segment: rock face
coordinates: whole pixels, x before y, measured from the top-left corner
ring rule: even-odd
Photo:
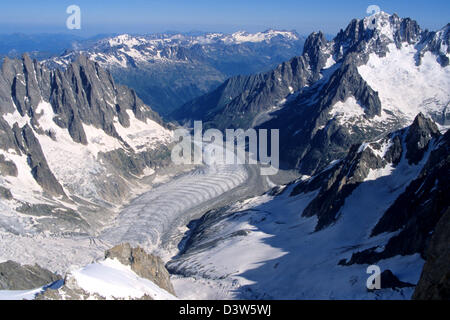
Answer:
[[[380,279],[381,289],[391,288],[396,289],[394,288],[414,287],[414,285],[412,284],[400,281],[392,272],[391,270],[387,269],[380,274]]]
[[[448,223],[450,200],[450,131],[442,135],[433,121],[422,114],[418,114],[411,126],[392,133],[380,140],[353,146],[346,157],[308,180],[297,184],[293,189],[291,196],[319,190],[318,194],[303,210],[302,215],[308,217],[317,216],[318,220],[315,231],[323,230],[338,220],[342,209],[347,199],[357,187],[365,183],[375,171],[386,170],[383,176],[401,166],[407,171],[419,165],[420,171],[408,183],[405,189],[387,209],[372,229],[370,238],[392,233],[383,247],[373,247],[353,253],[350,258],[341,260],[338,265],[346,266],[356,264],[375,264],[379,261],[400,255],[406,256],[418,253],[427,261],[422,274],[422,279],[414,297],[418,299],[441,299],[448,296],[448,265]],[[385,273],[386,282],[398,285],[403,285]]]
[[[8,261],[0,264],[0,290],[27,290],[34,289],[48,285],[56,281],[61,279],[61,277],[47,270],[42,268],[37,264],[33,266],[29,265],[21,265],[12,261]]]
[[[346,157],[306,182],[298,184],[293,190],[292,196],[305,192],[313,191],[320,187],[320,192],[303,211],[303,215],[308,217],[316,215],[319,219],[316,229],[320,230],[334,222],[347,197],[361,184],[365,181],[371,171],[381,169],[389,166],[396,167],[404,156],[409,165],[417,165],[424,157],[429,148],[432,141],[436,144],[441,143],[440,147],[433,151],[422,173],[412,185],[420,187],[426,178],[431,189],[435,180],[441,174],[446,177],[445,159],[448,152],[447,147],[448,141],[447,134],[442,137],[433,121],[419,113],[410,127],[392,133],[380,140],[352,146]],[[409,221],[411,213],[421,211],[415,208],[419,206],[412,201],[412,191],[404,194],[399,198],[386,213],[374,229],[372,235],[377,235],[383,232],[392,232],[398,230]],[[438,165],[444,165],[444,168],[438,169],[435,162],[438,158],[442,162]],[[435,221],[431,223],[430,216],[435,215],[427,211],[427,218],[434,227]],[[443,186],[440,190],[445,192],[445,181],[439,179]],[[404,212],[404,219],[400,219],[400,212]],[[424,196],[423,202],[429,199]],[[427,171],[433,168],[433,173]],[[445,204],[439,207],[444,208]]]
[[[120,262],[125,265],[129,265],[136,274],[153,282],[163,289],[175,295],[173,287],[170,281],[170,276],[162,261],[159,257],[146,253],[141,247],[132,248],[128,242],[115,247],[105,252],[105,258],[117,259]]]
[[[230,78],[215,90],[186,104],[174,113],[173,117],[181,122],[191,122],[196,119],[206,122],[206,126],[220,129],[233,128],[243,128],[280,129],[280,162],[284,168],[295,169],[306,175],[313,175],[321,171],[333,160],[344,158],[352,145],[375,139],[385,134],[409,125],[421,110],[441,125],[448,125],[448,97],[443,98],[436,110],[428,111],[426,99],[434,100],[433,95],[427,96],[414,114],[405,117],[403,111],[391,110],[387,97],[392,93],[374,89],[369,82],[371,75],[361,73],[360,68],[368,65],[376,69],[383,62],[372,62],[387,58],[395,50],[400,51],[413,47],[415,54],[410,60],[408,72],[420,67],[422,59],[430,52],[436,61],[436,67],[442,70],[446,65],[445,60],[449,55],[448,47],[449,37],[448,26],[437,32],[422,31],[416,21],[381,12],[375,16],[360,20],[355,19],[330,42],[320,32],[311,34],[306,41],[302,55],[280,65],[272,71],[250,76]]]
[[[239,273],[246,280],[256,284],[235,290],[245,297],[272,297],[295,298],[337,298],[334,292],[341,292],[339,298],[355,299],[359,289],[363,299],[384,299],[399,294],[396,298],[409,299],[412,295],[425,259],[426,263],[416,297],[448,297],[449,261],[448,219],[450,174],[450,131],[441,134],[432,120],[419,113],[410,126],[395,131],[382,138],[351,146],[346,156],[311,177],[304,176],[286,186],[278,186],[262,196],[210,211],[191,224],[179,255],[167,264],[171,273],[199,277],[210,280],[223,279],[239,282],[229,272],[252,262],[261,263],[262,267]],[[267,244],[281,249],[278,260],[272,252],[264,257],[251,259],[252,251],[258,244],[259,236],[254,236],[255,230],[268,235]],[[381,289],[367,292],[365,276],[368,264],[381,266]],[[227,262],[224,257],[239,254],[244,263]],[[324,284],[323,290],[316,290],[320,283]],[[309,287],[300,289],[306,282]],[[336,285],[337,278],[343,281]]]
[[[425,259],[425,251],[428,245],[432,233],[441,217],[450,204],[450,196],[448,184],[450,157],[449,153],[450,131],[442,136],[436,129],[435,124],[429,119],[419,114],[411,126],[400,131],[392,133],[387,139],[367,144],[356,162],[348,157],[330,169],[319,175],[309,183],[299,184],[294,190],[293,195],[322,186],[318,196],[309,205],[302,214],[309,216],[317,215],[319,219],[317,230],[333,222],[348,195],[367,178],[370,170],[381,169],[389,165],[393,168],[397,167],[400,162],[409,167],[417,165],[425,158],[426,162],[422,164],[420,173],[409,184],[403,192],[384,213],[372,230],[371,237],[398,231],[396,235],[392,236],[382,249],[375,247],[354,253],[348,261],[341,261],[340,265],[363,264],[372,264],[380,260],[400,255],[411,255],[419,252]],[[385,151],[380,158],[380,152],[383,147]],[[348,156],[355,151],[353,147]],[[342,171],[347,174],[342,177]],[[429,157],[425,157],[429,151]]]
[[[107,300],[107,298],[97,293],[88,292],[79,286],[76,280],[70,277],[66,277],[64,280],[64,284],[60,287],[55,289],[51,288],[47,288],[44,292],[39,293],[35,298],[35,300]],[[141,297],[132,299],[133,300],[153,300],[151,296],[146,294]]]
[[[342,207],[346,199],[358,185],[364,181],[371,169],[378,169],[383,167],[387,164],[383,159],[377,156],[369,147],[362,151],[359,150],[360,146],[354,145],[345,159],[330,170],[326,174],[320,175],[316,178],[317,180],[305,185],[301,184],[296,187],[291,195],[295,195],[315,187],[322,182],[319,181],[326,175],[325,180],[322,180],[323,185],[317,197],[312,200],[303,212],[303,216],[310,217],[316,215],[319,219],[316,227],[316,231],[320,230],[334,222],[335,222],[339,211]]]
[[[4,205],[32,217],[43,217],[36,223],[32,222],[34,230],[49,230],[54,233],[69,232],[89,233],[108,219],[109,210],[132,196],[141,179],[149,170],[168,163],[170,154],[169,148],[171,131],[158,115],[138,98],[135,91],[115,83],[110,73],[82,55],[64,70],[51,70],[25,55],[21,59],[5,59],[0,70],[0,175],[1,199],[17,201],[15,205],[8,203]],[[0,229],[10,229],[10,226],[3,226],[0,218]]]
[[[422,300],[450,300],[450,225],[450,209],[447,209],[446,213],[441,217],[437,225],[426,253],[426,262],[423,269],[421,277],[413,295],[413,299]]]

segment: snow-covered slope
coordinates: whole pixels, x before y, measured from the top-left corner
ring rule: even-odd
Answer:
[[[145,294],[154,300],[173,300],[177,298],[147,279],[139,277],[129,266],[125,266],[115,259],[105,259],[105,260],[90,264],[80,269],[74,270],[67,275],[65,282],[73,286],[75,284],[90,295],[86,299],[97,296],[103,297],[107,299],[133,299],[142,298]]]
[[[442,67],[437,60],[437,56],[430,52],[426,52],[422,58],[420,65],[417,65],[416,59],[418,54],[417,48],[413,45],[404,45],[398,49],[393,43],[388,46],[389,51],[385,57],[380,57],[374,53],[370,54],[368,63],[359,67],[358,71],[369,85],[378,92],[381,101],[383,117],[395,117],[402,120],[406,123],[410,123],[419,112],[421,112],[438,120],[444,128],[449,128],[448,118],[450,98],[450,66]]]
[[[43,290],[43,288],[36,288],[38,289],[30,290],[0,290],[0,300],[33,300],[37,294],[41,293]]]
[[[419,115],[412,126],[375,142],[367,143],[352,148],[346,158],[334,163],[318,175],[300,180],[290,185],[275,187],[271,192],[208,213],[194,225],[187,235],[185,250],[167,264],[170,272],[174,273],[173,282],[180,297],[198,298],[289,299],[410,299],[417,283],[424,263],[423,247],[440,217],[441,211],[449,205],[439,204],[440,192],[447,192],[440,188],[449,179],[438,172],[440,166],[448,169],[448,145],[450,135],[441,136],[433,123]],[[420,219],[414,216],[420,213],[408,211],[409,217],[387,228],[383,222],[405,193],[411,192],[409,185],[420,185],[422,177],[429,179],[432,188],[428,189],[428,183],[422,183],[422,193],[428,195],[416,203],[413,195],[408,197],[416,206],[427,207]],[[397,279],[395,284],[390,277],[381,275],[382,290],[367,291],[366,282],[368,278],[367,267],[373,264],[377,265],[385,275],[392,273]],[[188,288],[197,287],[207,295],[193,295]],[[439,167],[433,164],[438,158],[442,159]]]
[[[40,288],[29,290],[0,290],[0,300],[12,300],[55,299],[71,299],[94,300],[100,299],[117,300],[140,299],[163,300],[173,300],[177,299],[174,295],[161,288],[153,282],[136,274],[130,266],[122,265],[117,259],[109,259],[99,260],[80,268],[74,268],[66,274],[65,279]]]

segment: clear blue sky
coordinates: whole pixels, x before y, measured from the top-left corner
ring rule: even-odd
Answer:
[[[57,0],[38,1],[34,0],[7,1],[2,0],[0,15],[0,33],[11,33],[15,32],[34,33],[46,32],[55,33],[68,32],[84,36],[102,33],[118,33],[125,32],[138,33],[159,32],[168,30],[187,31],[197,30],[206,31],[220,31],[229,32],[239,30],[257,31],[269,28],[294,29],[303,35],[318,30],[333,34],[346,26],[351,19],[364,17],[368,5],[375,4],[388,13],[396,13],[403,17],[408,16],[418,21],[423,28],[438,29],[450,21],[450,0],[392,0],[384,1],[374,0],[370,1],[352,0],[231,0],[124,0],[117,1]],[[82,17],[82,30],[68,31],[65,27],[65,22],[68,16],[65,9],[72,4],[80,5]]]

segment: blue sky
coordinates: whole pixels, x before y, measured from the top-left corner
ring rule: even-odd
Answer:
[[[410,0],[381,1],[341,0],[230,0],[124,0],[118,1],[52,0],[42,1],[22,0],[20,1],[2,1],[0,16],[0,33],[22,32],[27,33],[70,33],[86,36],[102,33],[119,33],[124,32],[137,33],[160,32],[169,30],[186,31],[198,30],[205,31],[219,31],[230,32],[239,30],[260,31],[270,28],[285,29],[289,30],[294,29],[303,35],[318,30],[333,34],[346,26],[351,19],[364,17],[366,9],[371,4],[377,5],[384,11],[398,14],[402,17],[408,16],[418,21],[423,28],[438,29],[450,21],[450,0],[430,0],[426,1]],[[65,9],[72,4],[77,4],[81,9],[82,21],[81,30],[68,31],[65,27],[65,22],[68,16]]]

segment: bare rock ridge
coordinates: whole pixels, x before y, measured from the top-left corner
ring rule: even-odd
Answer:
[[[307,182],[298,184],[292,192],[293,196],[306,191],[312,191],[321,187],[319,194],[303,211],[304,216],[316,216],[320,219],[315,229],[319,230],[334,222],[347,197],[367,178],[371,170],[381,169],[389,165],[397,166],[403,155],[410,165],[416,164],[423,159],[431,141],[440,141],[447,144],[447,135],[440,140],[441,135],[432,120],[419,113],[410,127],[395,132],[380,140],[369,143],[353,145],[345,158],[313,178]],[[376,235],[382,232],[398,230],[406,222],[407,218],[397,223],[393,221],[385,221],[387,216],[399,219],[398,211],[413,212],[413,208],[408,206],[402,210],[398,204],[394,208],[387,211],[386,215],[375,228],[373,234]],[[429,161],[433,161],[439,151],[446,154],[447,150],[434,150]],[[378,154],[382,146],[387,144],[391,145],[382,156]],[[437,177],[429,176],[430,182]],[[404,142],[407,150],[402,150]],[[423,172],[422,177],[427,177]],[[384,230],[379,226],[384,225]]]
[[[371,237],[386,232],[400,231],[397,235],[393,236],[385,246],[384,250],[376,252],[376,248],[371,248],[354,254],[348,263],[370,263],[377,260],[392,257],[399,254],[404,255],[419,253],[426,259],[426,251],[433,232],[449,206],[450,192],[448,185],[449,181],[450,165],[449,145],[450,134],[448,130],[445,135],[435,139],[434,143],[437,147],[432,150],[418,177],[409,184],[406,189],[387,210],[372,231]],[[418,141],[413,145],[419,145]]]
[[[437,225],[426,253],[426,258],[427,260],[424,266],[421,277],[413,295],[413,299],[422,300],[450,300],[450,245],[450,209],[447,209],[446,213],[441,217]]]
[[[43,268],[36,264],[34,265],[21,265],[13,261],[7,261],[0,264],[0,290],[27,290],[34,289],[48,285],[61,279],[61,277]]]
[[[309,47],[326,41],[322,33],[310,35],[306,41],[303,56],[293,58],[279,65],[272,71],[255,75],[231,77],[215,90],[188,103],[173,112],[171,116],[181,122],[189,122],[189,120],[202,120],[209,126],[221,129],[228,128],[247,128],[251,126],[252,120],[257,114],[271,107],[276,105],[288,95],[319,79],[318,71],[326,64],[322,53],[318,56],[312,56],[308,54]]]
[[[449,152],[450,132],[441,135],[432,120],[419,114],[411,126],[395,132],[380,140],[353,146],[346,157],[305,182],[299,183],[293,190],[291,196],[295,196],[301,193],[313,191],[319,188],[319,193],[302,212],[305,217],[318,216],[316,231],[321,230],[336,222],[347,197],[368,178],[371,171],[387,168],[393,170],[401,164],[409,167],[417,165],[422,161],[422,168],[418,176],[412,180],[405,190],[386,211],[373,229],[371,235],[373,237],[385,232],[392,232],[399,231],[398,235],[393,236],[382,250],[376,247],[354,253],[349,261],[340,261],[341,265],[362,264],[369,264],[398,255],[407,255],[418,253],[424,255],[432,232],[449,205],[450,195],[448,185],[450,157]]]

